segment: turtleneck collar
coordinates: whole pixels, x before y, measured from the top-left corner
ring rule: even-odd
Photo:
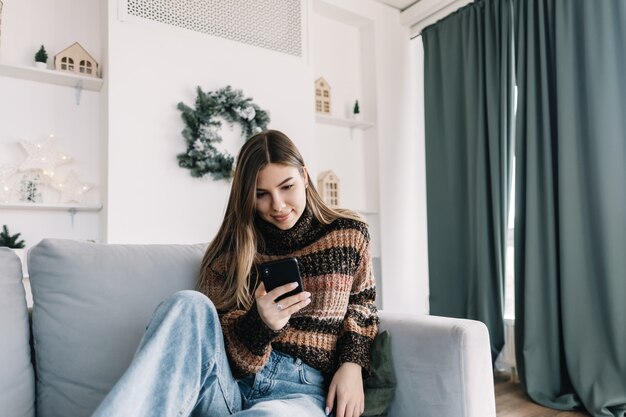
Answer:
[[[315,217],[307,207],[293,227],[287,230],[283,230],[257,216],[255,218],[255,223],[257,228],[264,240],[264,247],[258,248],[267,255],[278,255],[287,254],[304,247],[316,241],[323,233],[320,222]]]

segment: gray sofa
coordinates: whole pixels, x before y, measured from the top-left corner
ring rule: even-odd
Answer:
[[[29,326],[20,260],[10,249],[0,247],[0,417],[88,417],[128,365],[153,310],[162,299],[173,292],[194,287],[204,245],[106,245],[47,238],[31,249],[27,258],[33,296],[32,331]],[[494,391],[487,330],[483,324],[475,321],[381,312],[381,329],[390,329],[394,364],[398,385],[390,416],[457,417],[495,417]],[[34,367],[29,342],[31,335],[34,342]]]

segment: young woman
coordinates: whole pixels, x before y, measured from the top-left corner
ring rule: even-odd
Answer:
[[[129,369],[100,406],[94,416],[259,416],[325,416],[332,412],[338,417],[357,417],[364,411],[363,376],[368,372],[371,343],[377,333],[378,321],[369,249],[370,239],[366,224],[353,212],[328,207],[317,193],[299,151],[288,137],[279,131],[270,130],[254,136],[245,143],[239,154],[225,216],[217,235],[206,251],[201,267],[199,291],[183,291],[171,296],[158,307]],[[287,284],[267,292],[257,273],[259,263],[291,257],[298,258],[304,291],[275,302],[277,298],[293,290],[295,285]]]

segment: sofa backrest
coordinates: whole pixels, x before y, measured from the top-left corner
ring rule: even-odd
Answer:
[[[35,417],[35,391],[33,370],[30,359],[28,310],[26,303],[25,292],[22,281],[22,271],[20,259],[10,248],[0,247],[0,416],[23,417]]]
[[[129,245],[99,244],[56,239],[45,239],[29,251],[28,266],[33,296],[32,330],[35,344],[37,381],[37,417],[87,417],[91,414],[128,366],[153,312],[161,300],[174,292],[195,287],[201,261],[206,246],[202,244],[192,245]]]

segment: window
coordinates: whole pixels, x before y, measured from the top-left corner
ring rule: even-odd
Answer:
[[[507,237],[505,257],[505,272],[504,295],[504,319],[514,321],[515,317],[515,288],[514,265],[514,252],[515,200],[515,173],[516,161],[514,156],[511,165],[512,174],[509,197],[510,197],[508,218]],[[517,86],[515,86],[513,93],[513,123],[515,122],[518,94]]]
[[[72,58],[67,57],[63,57],[61,60],[61,70],[72,71],[74,71],[74,62]]]
[[[92,64],[90,61],[82,60],[80,62],[79,68],[79,72],[82,73],[88,74],[92,74]]]
[[[514,227],[515,205],[515,158],[513,158],[512,165],[512,179],[511,184],[509,209],[508,218],[507,243],[506,242],[505,263],[504,304],[504,319],[515,319],[515,292],[514,269]]]

